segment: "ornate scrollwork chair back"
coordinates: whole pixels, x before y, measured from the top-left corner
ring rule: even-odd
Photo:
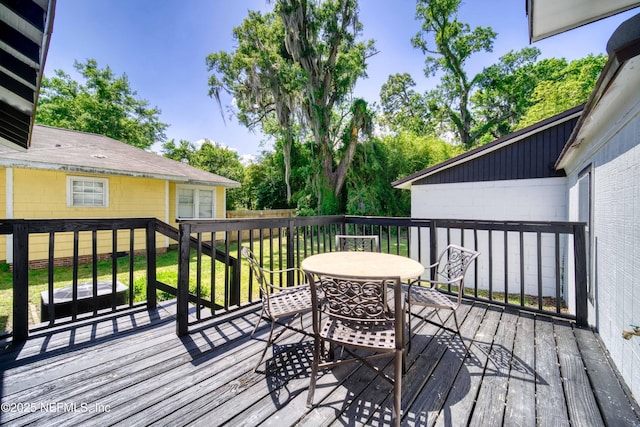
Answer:
[[[440,254],[437,262],[430,266],[431,279],[419,279],[408,284],[406,298],[409,314],[413,314],[411,306],[420,306],[433,308],[440,323],[435,323],[423,317],[424,320],[433,323],[459,335],[467,351],[467,347],[460,332],[459,320],[456,312],[461,303],[464,290],[464,279],[469,267],[481,253],[455,244],[450,244]],[[445,322],[440,316],[439,309],[450,310],[453,314],[456,330],[444,326]],[[441,287],[447,287],[447,290],[452,289],[457,293],[452,300],[451,295],[442,292]],[[411,322],[409,322],[409,350],[411,347]]]
[[[375,235],[335,235],[335,246],[337,251],[357,251],[380,252],[379,236]]]
[[[311,283],[314,336],[314,356],[307,405],[312,407],[318,370],[330,368],[338,364],[358,361],[371,369],[394,386],[394,402],[393,413],[395,424],[399,426],[401,410],[401,386],[405,352],[405,314],[400,277],[363,278],[320,274],[307,271],[307,281]],[[394,357],[394,374],[391,378],[369,361],[382,357]],[[347,357],[336,358],[335,347],[341,347]],[[356,349],[372,350],[364,355],[353,351]],[[329,342],[329,355],[325,354],[324,347]]]

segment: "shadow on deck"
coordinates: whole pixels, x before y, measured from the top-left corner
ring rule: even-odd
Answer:
[[[391,421],[392,387],[368,370],[355,365],[338,367],[319,377],[314,408],[306,408],[312,349],[310,338],[286,332],[268,355],[259,372],[253,372],[269,330],[264,322],[253,340],[249,335],[258,316],[257,308],[199,325],[185,338],[175,336],[175,303],[167,303],[152,311],[140,309],[109,318],[35,334],[21,348],[8,348],[0,355],[2,412],[0,423],[14,425],[33,423],[41,425],[225,425],[387,425]],[[637,406],[617,377],[595,334],[566,321],[470,302],[461,307],[462,333],[468,343],[473,338],[470,357],[464,357],[464,346],[448,332],[415,319],[413,349],[408,358],[408,371],[403,380],[403,425],[465,425],[640,425]]]

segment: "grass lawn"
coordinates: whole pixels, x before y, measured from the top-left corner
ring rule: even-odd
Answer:
[[[226,297],[224,264],[216,260],[214,268],[215,284],[213,290],[211,284],[212,273],[211,260],[208,256],[202,256],[200,296],[209,300],[214,293],[214,303],[224,306]],[[40,323],[41,292],[48,290],[48,269],[29,270],[29,294],[30,324]],[[0,331],[6,330],[11,324],[12,303],[13,293],[12,288],[13,278],[12,273],[6,268],[0,271]],[[178,279],[178,249],[170,249],[164,254],[157,254],[156,273],[157,280],[175,287]],[[134,256],[133,281],[134,302],[146,301],[146,256]],[[263,261],[266,267],[274,269],[285,268],[279,265],[278,259],[286,260],[286,246],[283,238],[283,247],[280,251],[275,240],[273,248],[269,248],[269,239],[264,239]],[[242,258],[241,271],[241,302],[259,299],[259,288],[255,283],[249,296],[249,267],[247,262]],[[73,275],[73,267],[54,267],[53,276],[54,288],[61,288],[72,285]],[[117,280],[130,288],[129,256],[117,258]],[[97,281],[112,281],[112,264],[111,260],[97,262]],[[192,250],[190,266],[190,292],[196,295],[197,271],[197,261],[196,252]],[[80,264],[78,268],[78,283],[92,282],[93,268],[91,264]],[[172,294],[158,291],[158,301],[176,298]],[[230,245],[231,257],[238,256],[237,242]],[[273,279],[274,284],[278,284],[282,277],[276,276]],[[272,265],[270,255],[272,250],[274,260]],[[258,241],[253,244],[257,251]],[[219,249],[224,250],[223,244]]]

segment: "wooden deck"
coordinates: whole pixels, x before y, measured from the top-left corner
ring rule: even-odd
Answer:
[[[9,349],[0,355],[2,412],[0,422],[5,425],[169,425],[275,425],[388,425],[391,417],[391,387],[366,368],[349,365],[325,373],[318,381],[314,409],[306,408],[311,356],[310,338],[287,331],[274,348],[275,357],[269,352],[260,372],[253,373],[268,331],[265,322],[253,340],[249,335],[258,313],[253,310],[193,327],[193,332],[182,340],[175,335],[174,305],[168,303],[153,311],[139,310],[103,320],[36,334],[21,349]],[[510,311],[480,303],[467,303],[461,308],[462,332],[468,341],[473,338],[470,356],[465,358],[462,344],[449,333],[415,319],[413,349],[408,358],[408,371],[403,380],[403,425],[556,426],[640,425],[636,403],[626,394],[593,332],[575,327],[570,322]]]

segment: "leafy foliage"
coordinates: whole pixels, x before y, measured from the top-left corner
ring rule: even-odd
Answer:
[[[181,139],[177,146],[173,139],[163,144],[163,155],[174,160],[185,161],[192,166],[217,174],[242,183],[244,176],[244,167],[240,161],[237,152],[221,145],[221,144],[207,140],[198,148],[193,144]],[[231,209],[246,206],[246,196],[243,188],[233,188],[226,191],[226,201],[227,209]]]
[[[155,107],[150,107],[146,100],[136,98],[137,92],[130,87],[126,74],[117,77],[108,66],[102,70],[94,59],[89,59],[84,63],[74,62],[74,68],[84,77],[85,83],[78,83],[62,70],[55,70],[55,77],[44,77],[41,85],[36,121],[42,124],[104,135],[140,148],[148,148],[156,142],[163,142],[166,138],[164,132],[168,125],[159,120],[160,110]]]
[[[394,132],[406,131],[439,136],[460,143],[467,149],[506,135],[518,129],[585,102],[606,60],[604,56],[586,58],[569,64],[563,59],[549,59],[538,61],[540,51],[532,46],[509,52],[474,76],[468,75],[465,66],[471,55],[492,50],[496,33],[489,27],[472,28],[456,19],[461,0],[417,0],[416,17],[422,21],[422,29],[412,40],[412,45],[426,54],[424,72],[427,77],[440,76],[440,83],[433,89],[421,95],[415,91],[415,82],[409,74],[391,75],[381,91],[380,97],[384,115],[383,122]]]
[[[221,93],[225,92],[234,96],[237,108],[234,112],[240,122],[249,128],[261,127],[264,132],[284,141],[283,147],[287,201],[291,198],[290,176],[291,172],[291,148],[295,136],[294,115],[299,109],[301,85],[303,80],[301,70],[291,59],[284,46],[285,30],[281,22],[274,13],[263,14],[250,11],[248,16],[239,27],[234,29],[233,35],[238,47],[233,53],[221,51],[207,56],[208,71],[212,72],[209,78],[209,95],[215,98],[221,107]],[[275,120],[278,126],[272,126]]]
[[[547,78],[541,81],[534,89],[531,95],[531,106],[523,115],[517,124],[517,128],[523,128],[583,103],[587,101],[607,60],[606,55],[590,55],[585,58],[574,60],[569,63],[565,60],[544,60],[539,63],[541,68],[549,63],[553,63],[555,67],[547,67],[549,71]]]
[[[365,76],[365,61],[373,52],[373,42],[358,42],[362,26],[357,20],[357,0],[328,0],[320,2],[301,0],[281,0],[276,2],[274,13],[250,12],[248,18],[234,32],[237,48],[232,52],[219,52],[207,56],[208,69],[212,72],[209,81],[210,93],[221,105],[221,93],[233,95],[237,109],[231,112],[248,128],[259,126],[263,132],[274,137],[283,156],[284,176],[288,200],[293,204],[292,175],[293,150],[296,140],[306,140],[307,133],[314,142],[310,162],[313,179],[309,188],[313,190],[319,213],[334,213],[340,210],[339,196],[361,132],[367,130],[372,117],[364,100],[351,101],[351,93],[358,78]]]
[[[496,33],[489,27],[477,27],[472,30],[468,24],[460,22],[456,16],[461,0],[417,0],[416,17],[422,20],[422,29],[412,40],[413,46],[420,49],[426,54],[424,72],[426,76],[434,76],[437,72],[442,72],[441,83],[428,98],[430,110],[437,120],[446,120],[457,135],[460,142],[468,148],[472,146],[475,139],[472,133],[473,119],[470,102],[470,97],[478,82],[477,78],[469,78],[465,69],[466,61],[475,53],[492,50]]]
[[[429,136],[419,136],[407,131],[396,134],[372,139],[369,144],[360,144],[357,149],[352,169],[350,170],[346,186],[346,213],[354,215],[389,216],[410,216],[410,192],[392,188],[391,183],[398,179],[446,160],[462,152],[462,148],[458,146],[453,146],[435,137]]]
[[[417,134],[423,134],[432,130],[428,127],[429,112],[425,97],[415,91],[416,84],[413,78],[407,73],[399,74],[390,75],[386,83],[382,85],[380,93],[380,101],[382,106],[384,123],[392,130],[396,132],[406,130],[411,131]]]

